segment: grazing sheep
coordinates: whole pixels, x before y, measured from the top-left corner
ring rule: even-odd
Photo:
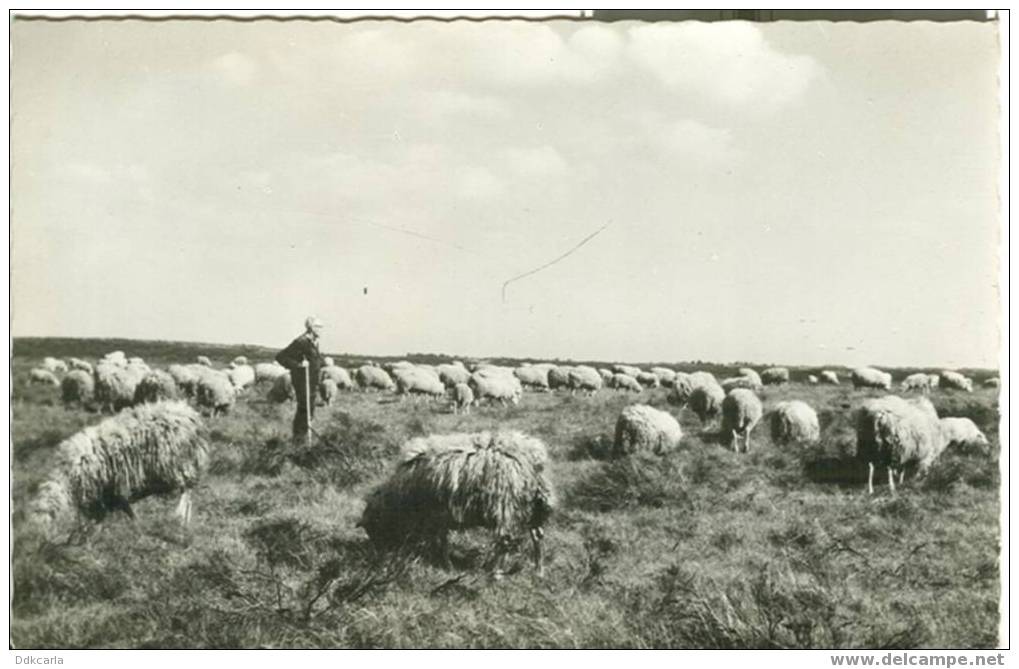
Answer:
[[[665,367],[656,366],[651,368],[650,371],[658,377],[659,385],[665,387],[672,387],[677,372]]]
[[[651,372],[642,372],[635,378],[642,386],[649,388],[659,388],[661,385],[658,375]]]
[[[617,373],[612,376],[609,386],[614,389],[631,391],[639,393],[643,391],[643,388],[637,380],[625,374]]]
[[[642,372],[638,367],[622,364],[613,365],[612,370],[617,373],[622,373],[637,379]]]
[[[694,390],[699,387],[717,387],[720,392],[724,393],[713,375],[707,372],[696,372],[689,374],[678,372],[674,380],[673,387],[666,400],[673,404],[679,406],[686,404],[689,400]]]
[[[355,378],[358,384],[362,389],[369,390],[395,390],[395,384],[389,374],[383,369],[379,367],[368,365],[364,365],[355,370]]]
[[[522,387],[519,380],[511,374],[497,373],[485,373],[482,369],[471,374],[468,384],[474,393],[477,403],[484,399],[496,400],[504,405],[507,403],[518,404],[522,394]]]
[[[354,383],[349,373],[345,368],[333,365],[322,367],[320,374],[320,380],[331,380],[336,386],[338,390],[350,390],[354,388]]]
[[[972,380],[957,372],[945,370],[940,373],[939,388],[944,389],[961,390],[967,392],[972,392],[973,388],[973,384]]]
[[[720,384],[724,391],[728,392],[734,389],[747,389],[755,392],[760,390],[760,386],[756,385],[754,381],[751,377],[741,376],[731,378],[723,379]]]
[[[29,379],[30,384],[35,385],[39,384],[50,385],[56,387],[60,387],[60,382],[53,372],[39,368],[30,370]]]
[[[996,388],[1000,387],[1000,381],[998,377],[990,377],[984,381],[982,385],[989,388]]]
[[[196,402],[198,406],[210,409],[212,417],[228,413],[236,398],[236,389],[226,374],[214,370],[210,370],[199,377],[196,389]]]
[[[761,372],[760,377],[764,385],[781,385],[789,382],[790,378],[789,369],[782,367],[773,367],[764,370]]]
[[[555,506],[554,492],[548,474],[548,457],[545,445],[538,439],[514,432],[435,435],[412,439],[404,445],[394,474],[369,495],[359,526],[363,527],[372,543],[381,548],[394,548],[424,541],[431,543],[444,564],[449,565],[448,531],[480,527],[494,530],[496,537],[496,573],[500,576],[508,545],[513,536],[527,530],[532,540],[533,561],[538,574],[542,575],[542,545],[543,529]]]
[[[819,380],[822,384],[833,385],[840,385],[839,379],[837,373],[831,370],[822,370],[819,375]]]
[[[209,357],[202,355],[198,355],[196,359],[197,364],[210,368],[213,366],[211,361]]]
[[[688,404],[691,409],[698,417],[702,424],[707,423],[708,419],[712,418],[717,415],[721,408],[722,403],[726,395],[721,386],[716,383],[701,385],[694,388],[689,397]]]
[[[904,378],[900,385],[901,389],[905,391],[914,390],[920,391],[926,394],[932,390],[931,379],[930,375],[923,373],[913,373]]]
[[[863,388],[870,387],[874,388],[891,389],[892,381],[892,375],[874,368],[864,367],[852,370],[850,375],[854,388]]]
[[[127,359],[127,364],[130,365],[148,368],[148,366],[144,359],[139,356],[134,356]]]
[[[677,420],[669,413],[644,405],[630,405],[623,409],[616,423],[613,455],[620,457],[639,451],[650,451],[657,455],[662,455],[675,449],[678,445],[682,436],[681,428]]]
[[[326,406],[330,406],[338,394],[338,387],[335,381],[330,378],[326,377],[319,382],[319,394]]]
[[[437,374],[426,368],[418,367],[397,367],[392,374],[397,386],[397,393],[401,395],[422,395],[432,397],[443,397],[446,393],[446,387],[440,380]]]
[[[73,370],[79,370],[84,371],[91,375],[93,372],[93,368],[91,364],[84,360],[77,358],[72,357],[69,361],[70,367]]]
[[[231,367],[248,366],[249,362],[246,356],[241,355],[234,358],[231,362]]]
[[[267,399],[271,402],[281,404],[290,401],[295,400],[296,396],[292,381],[291,375],[289,373],[279,376],[275,379],[267,395]]]
[[[99,404],[100,410],[114,412],[133,404],[135,392],[138,384],[144,376],[144,372],[135,367],[121,366],[115,363],[101,362],[96,365],[94,374],[95,380],[95,399]]]
[[[940,375],[936,374],[929,374],[931,389],[940,387]]]
[[[815,411],[805,402],[799,400],[783,401],[776,405],[770,416],[770,431],[772,441],[777,444],[800,443],[813,443],[818,441],[820,437],[820,431],[818,417]]]
[[[123,366],[127,364],[127,359],[125,353],[122,351],[115,351],[105,354],[101,360],[101,362],[110,363],[110,364]]]
[[[817,385],[819,382],[819,378],[815,375],[811,374],[807,376],[807,383],[810,385]]]
[[[68,371],[67,364],[61,360],[51,357],[45,357],[41,364],[41,368],[54,374],[63,374]]]
[[[550,389],[555,390],[563,388],[569,388],[569,372],[571,368],[568,366],[558,366],[549,370],[548,376]]]
[[[519,380],[523,387],[542,391],[546,391],[550,389],[549,382],[549,368],[544,366],[536,365],[520,366],[514,370],[514,374]]]
[[[275,361],[270,363],[257,363],[254,367],[256,383],[269,382],[273,382],[281,376],[285,375],[289,375],[289,371],[284,367]]]
[[[61,389],[62,401],[66,404],[71,404],[76,403],[83,404],[92,398],[94,390],[94,381],[91,374],[81,369],[73,369],[61,380]]]
[[[612,380],[614,376],[613,372],[607,369],[603,368],[599,368],[598,371],[603,380],[603,384],[607,387],[612,387]]]
[[[753,383],[756,388],[762,387],[763,383],[761,377],[754,369],[748,367],[744,367],[738,369],[738,376],[749,378]]]
[[[240,392],[249,386],[254,385],[256,376],[254,368],[245,363],[237,363],[235,361],[231,363],[230,369],[226,371],[227,376],[237,392]]]
[[[448,387],[454,387],[458,384],[465,383],[469,380],[470,374],[462,364],[441,364],[436,367],[441,381]]]
[[[466,383],[458,383],[452,389],[452,398],[451,407],[454,414],[462,412],[466,414],[470,414],[470,408],[476,399],[470,386]]]
[[[753,391],[745,388],[736,388],[729,392],[723,399],[721,403],[722,423],[722,435],[731,435],[731,442],[734,452],[739,453],[739,436],[744,435],[744,452],[749,452],[750,446],[751,432],[760,420],[763,414],[763,409],[761,401]]]
[[[153,494],[182,493],[176,510],[186,524],[191,518],[191,492],[208,463],[208,451],[199,414],[182,402],[159,402],[130,408],[93,426],[88,427],[66,439],[58,447],[55,466],[29,506],[27,517],[47,529],[56,529],[57,524],[69,518],[74,511],[97,520],[118,508],[134,518],[130,503]]]
[[[580,365],[581,366],[572,367],[569,372],[569,386],[572,392],[580,391],[589,395],[593,395],[602,388],[603,384],[601,376],[596,369],[588,366]]]
[[[869,471],[867,489],[873,495],[873,478],[875,466],[887,467],[890,491],[895,494],[894,473],[898,471],[900,485],[904,479],[906,466],[916,465],[920,473],[924,473],[944,449],[945,444],[938,419],[932,405],[923,397],[908,401],[896,396],[886,396],[881,398],[866,400],[856,413],[857,459],[868,464]]]
[[[178,388],[184,396],[190,398],[194,397],[197,387],[199,377],[199,373],[190,365],[173,364],[168,367],[167,371],[175,382]]]
[[[174,379],[168,372],[158,370],[147,373],[137,384],[134,395],[134,403],[137,404],[173,400],[178,398],[178,390]]]
[[[987,438],[971,419],[958,417],[948,417],[938,420],[946,447],[953,446],[959,446],[979,449],[980,451],[987,452],[989,445]]]

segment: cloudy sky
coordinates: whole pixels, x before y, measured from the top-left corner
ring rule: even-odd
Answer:
[[[14,22],[12,41],[13,335],[103,336],[285,345],[311,312],[326,320],[325,349],[368,354],[419,352],[651,361],[710,360],[766,363],[997,366],[997,37],[993,24],[649,23],[125,22]],[[601,228],[601,232],[556,264],[504,286],[504,281],[549,263]]]

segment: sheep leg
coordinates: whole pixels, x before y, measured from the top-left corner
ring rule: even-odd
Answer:
[[[191,511],[191,505],[190,490],[185,490],[181,495],[176,511],[176,513],[181,519],[186,526],[190,521]]]
[[[540,528],[532,528],[530,531],[532,542],[533,559],[536,572],[539,577],[544,577],[543,552],[543,530]]]
[[[874,471],[875,469],[873,462],[868,463],[869,470],[867,488],[868,486],[868,492],[871,496],[874,493],[873,484]]]
[[[894,469],[891,465],[888,468],[888,478],[890,490],[893,497],[897,495],[896,494],[894,479]]]
[[[749,453],[750,448],[751,430],[747,428],[745,435],[745,453]]]
[[[902,486],[904,481],[905,473],[905,467],[904,467],[900,470],[899,479],[899,485]]]
[[[731,430],[731,444],[733,449],[735,453],[739,454],[739,446],[738,435],[736,430]]]

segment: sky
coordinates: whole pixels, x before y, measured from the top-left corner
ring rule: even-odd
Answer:
[[[14,336],[118,337],[285,346],[312,313],[324,320],[323,350],[370,355],[410,353],[632,361],[750,361],[763,364],[997,367],[998,354],[998,45],[994,23],[778,23],[412,22],[13,22],[12,33],[12,303]],[[567,253],[587,238],[581,247],[540,271],[503,285]]]

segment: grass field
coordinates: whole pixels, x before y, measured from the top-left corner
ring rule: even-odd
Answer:
[[[948,451],[923,480],[909,481],[893,499],[883,484],[869,497],[852,455],[856,444],[848,416],[863,398],[885,393],[793,383],[764,390],[765,410],[782,399],[801,398],[817,409],[823,429],[820,446],[778,448],[770,443],[764,423],[754,431],[752,453],[733,455],[689,411],[667,407],[665,389],[635,395],[603,391],[593,398],[527,393],[517,407],[486,406],[456,417],[444,406],[352,392],[316,415],[319,440],[296,451],[288,442],[293,406],[265,402],[265,387],[255,389],[225,417],[207,420],[213,451],[210,470],[194,496],[194,519],[185,529],[172,514],[176,499],[150,498],[135,505],[135,522],[120,514],[57,543],[44,541],[16,520],[13,535],[11,640],[15,648],[141,647],[294,648],[536,648],[986,648],[997,646],[999,591],[999,447],[997,391],[980,388],[971,394],[936,391],[930,396],[941,416],[970,416],[991,440],[991,455]],[[448,571],[419,558],[376,555],[356,526],[365,493],[388,471],[399,445],[411,435],[515,427],[542,438],[549,446],[560,503],[546,533],[547,574],[538,579],[521,549],[507,578],[493,581],[484,569],[490,537],[481,531],[454,535],[454,568]],[[14,342],[12,492],[16,513],[44,478],[58,442],[101,416],[61,406],[58,389],[27,385],[28,371],[45,355],[94,357],[117,347],[158,367],[208,353],[222,364],[237,354],[267,360],[266,350],[109,341],[38,340]],[[680,450],[664,459],[603,460],[620,409],[638,400],[674,412],[685,431]]]

